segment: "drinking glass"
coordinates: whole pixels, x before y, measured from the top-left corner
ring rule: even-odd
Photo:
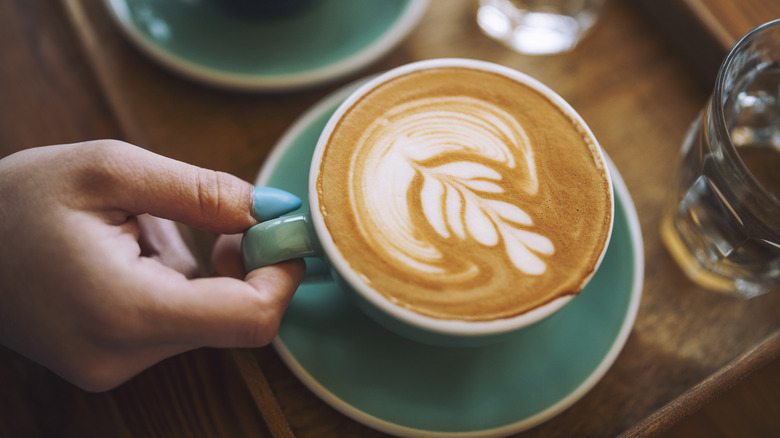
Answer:
[[[478,0],[477,21],[483,32],[516,51],[525,54],[552,54],[572,50],[588,31],[596,22],[604,0]]]
[[[775,20],[752,30],[731,49],[718,72],[714,91],[698,119],[694,121],[682,147],[682,161],[671,201],[662,221],[661,230],[662,239],[672,255],[688,276],[701,286],[734,295],[749,298],[778,288],[780,284],[780,20]]]

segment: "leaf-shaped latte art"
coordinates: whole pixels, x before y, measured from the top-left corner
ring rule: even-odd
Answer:
[[[492,221],[488,213],[474,200],[467,197],[466,206],[463,218],[470,235],[481,244],[485,246],[493,246],[498,244],[499,238],[496,226]],[[450,218],[454,221],[458,218]]]
[[[494,246],[503,241],[510,259],[518,269],[529,274],[540,274],[544,272],[545,264],[534,252],[549,255],[554,252],[552,242],[542,235],[517,228],[522,225],[531,226],[533,222],[528,214],[517,206],[510,203],[483,197],[487,193],[502,193],[501,174],[482,164],[470,162],[457,162],[433,168],[424,168],[418,164],[414,167],[425,176],[420,195],[424,214],[431,225],[442,238],[452,237],[450,231],[463,240],[468,236],[485,246]]]
[[[509,184],[502,175],[513,174],[513,183],[532,197],[538,191],[538,183],[532,147],[524,130],[513,117],[501,109],[477,99],[466,97],[445,97],[418,100],[396,108],[370,126],[359,143],[358,148],[370,145],[363,156],[364,170],[355,175],[350,195],[356,202],[367,207],[369,223],[358,223],[360,231],[394,259],[418,269],[422,274],[444,272],[442,250],[414,220],[416,205],[422,206],[422,214],[430,229],[442,239],[449,241],[453,239],[470,240],[486,247],[501,247],[517,269],[531,275],[542,274],[546,269],[544,258],[554,252],[553,244],[548,238],[533,231],[533,219],[519,206],[506,201]]]

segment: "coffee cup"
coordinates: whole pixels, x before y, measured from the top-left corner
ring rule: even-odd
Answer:
[[[316,145],[309,172],[309,212],[285,216],[256,225],[243,234],[242,251],[247,270],[293,258],[314,257],[323,259],[333,280],[374,320],[396,333],[424,343],[455,346],[481,345],[496,341],[554,314],[580,293],[601,264],[611,236],[614,212],[612,180],[599,144],[581,117],[559,96],[538,81],[509,67],[469,59],[433,59],[401,66],[369,80],[349,96],[331,116]]]
[[[244,17],[256,18],[273,19],[286,17],[291,15],[315,0],[216,0],[216,3],[229,10]]]

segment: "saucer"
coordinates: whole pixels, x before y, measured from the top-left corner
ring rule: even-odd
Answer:
[[[563,309],[546,320],[524,329],[505,341],[490,346],[463,348],[434,347],[410,341],[384,329],[366,316],[331,282],[308,283],[301,285],[283,319],[279,333],[273,345],[285,363],[308,388],[332,407],[355,420],[383,432],[404,436],[448,436],[471,437],[500,436],[516,433],[540,424],[568,408],[588,392],[606,373],[621,351],[634,323],[641,296],[644,265],[643,245],[637,214],[622,177],[610,161],[616,200],[613,235],[603,262],[587,287]],[[335,109],[358,85],[350,85],[330,95],[303,115],[283,136],[259,174],[256,184],[275,187],[292,192],[306,200],[309,163],[320,132]]]
[[[427,7],[428,0],[315,0],[290,14],[272,19],[238,14],[219,4],[221,0],[104,0],[105,5],[126,36],[144,52],[163,65],[185,76],[208,83],[235,89],[261,91],[294,89],[334,80],[368,65],[383,56],[398,44],[420,20]]]

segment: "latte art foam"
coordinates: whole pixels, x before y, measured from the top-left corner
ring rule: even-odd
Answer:
[[[419,71],[399,76],[371,90],[348,108],[331,133],[321,161],[317,185],[320,212],[340,254],[367,284],[398,305],[424,315],[447,319],[489,320],[522,314],[562,296],[579,293],[583,282],[593,271],[609,233],[611,221],[611,190],[595,142],[576,120],[536,89],[496,73],[457,67]]]
[[[511,169],[524,178],[516,182],[531,196],[539,191],[533,149],[526,133],[513,117],[499,107],[474,98],[462,96],[437,96],[408,102],[395,108],[369,125],[356,145],[355,158],[348,169],[355,179],[350,183],[349,197],[360,233],[379,251],[417,271],[415,275],[446,274],[467,278],[477,276],[480,267],[473,263],[464,264],[461,272],[452,272],[445,260],[440,240],[430,240],[428,230],[417,230],[420,226],[434,230],[440,239],[469,240],[486,247],[501,247],[517,269],[533,276],[546,271],[546,262],[540,257],[554,253],[553,244],[548,238],[532,231],[534,221],[520,206],[494,197],[507,192],[502,175]],[[416,217],[417,205],[422,206],[423,224]]]

